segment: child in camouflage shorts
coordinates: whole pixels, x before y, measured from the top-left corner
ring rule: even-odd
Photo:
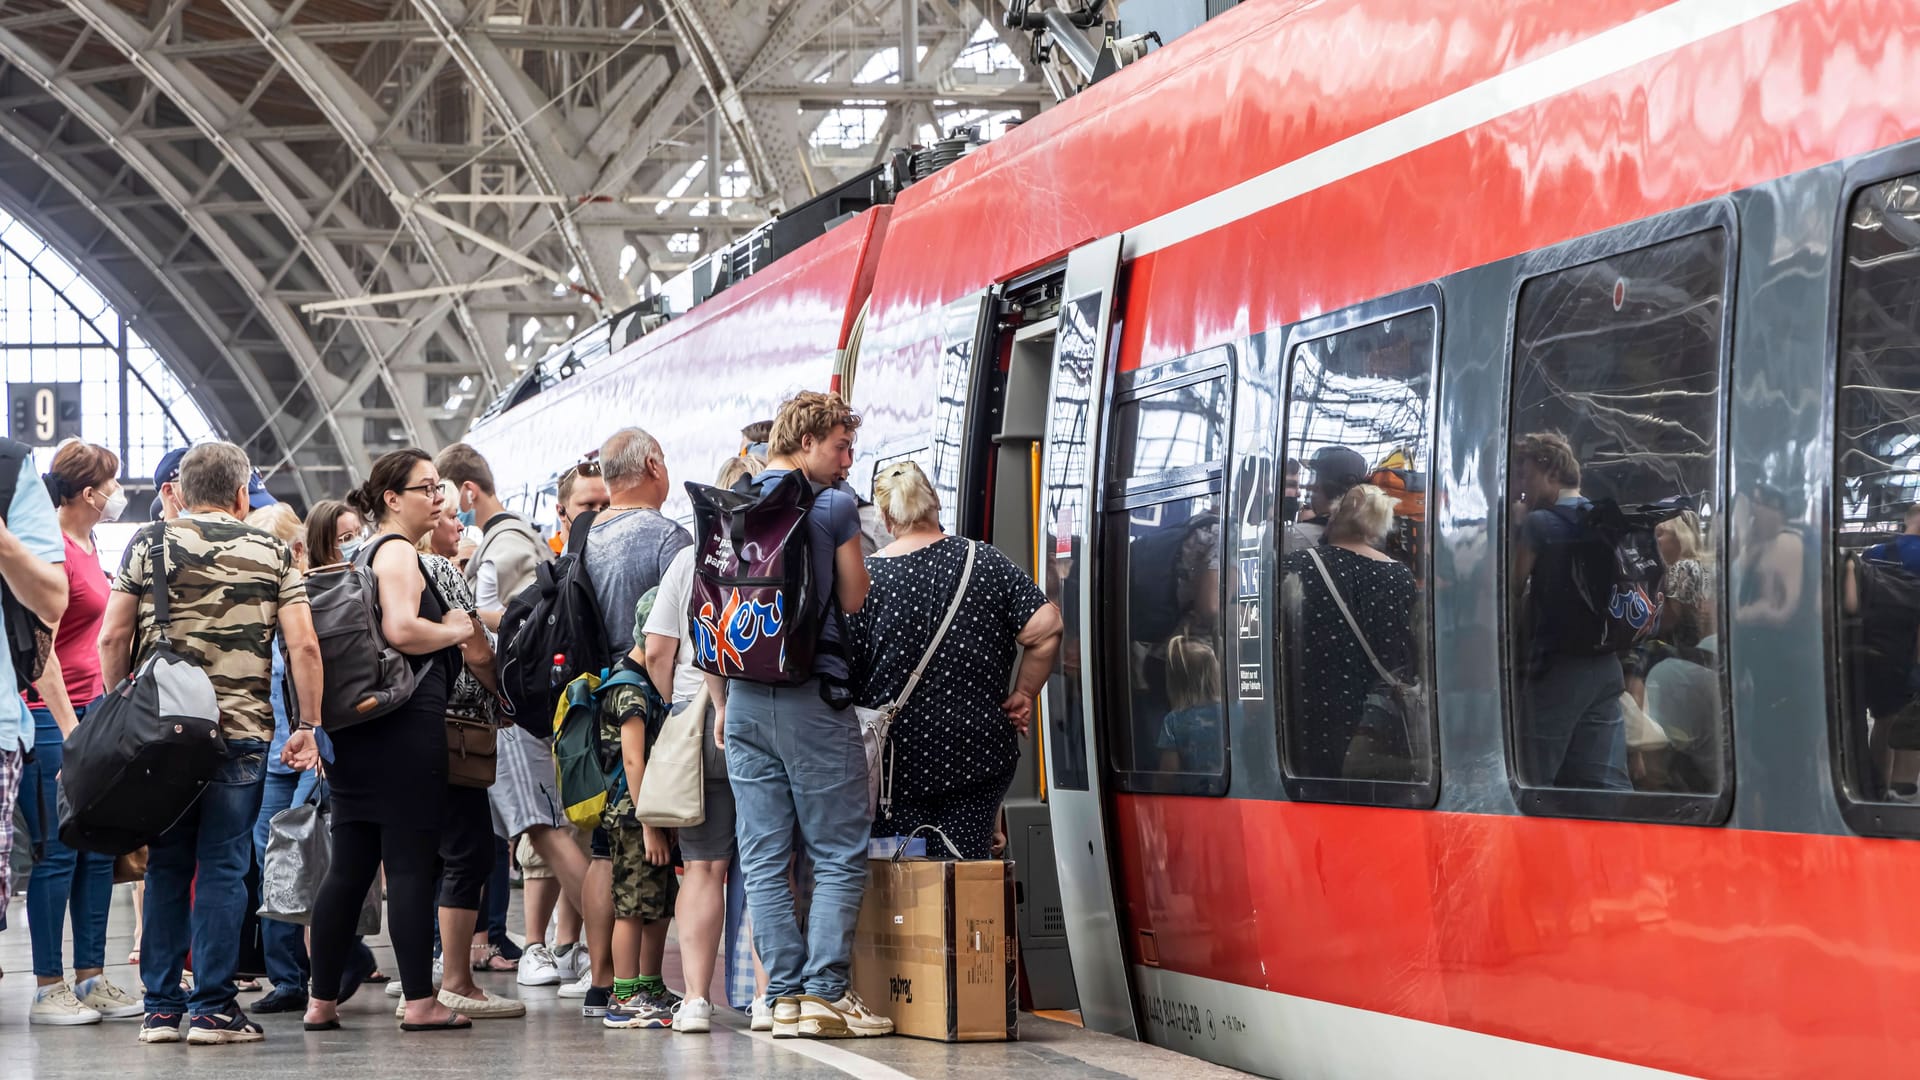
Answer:
[[[615,924],[612,940],[615,981],[613,998],[603,1023],[613,1029],[670,1028],[677,999],[666,989],[658,971],[642,974],[642,955],[660,956],[660,949],[644,949],[655,937],[662,946],[678,892],[670,832],[637,821],[632,793],[639,787],[649,753],[665,718],[666,705],[648,682],[645,686],[617,686],[603,695],[599,711],[600,743],[609,759],[617,755],[624,766],[627,783],[611,791],[602,819],[612,863]],[[644,665],[623,657],[616,670],[637,670],[645,683]],[[617,762],[608,759],[602,763],[610,772]]]

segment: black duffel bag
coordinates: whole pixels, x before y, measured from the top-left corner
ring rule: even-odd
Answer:
[[[165,523],[151,530],[149,569],[158,642],[137,668],[96,703],[65,742],[59,785],[59,839],[73,849],[112,855],[129,853],[158,837],[188,812],[227,757],[216,693],[205,671],[175,653],[170,644]]]

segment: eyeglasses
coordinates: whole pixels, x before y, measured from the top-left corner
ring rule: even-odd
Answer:
[[[416,492],[427,496],[432,500],[444,499],[444,493],[439,482],[429,482],[396,489],[399,493]]]

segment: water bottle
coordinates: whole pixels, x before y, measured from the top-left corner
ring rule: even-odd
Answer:
[[[555,654],[553,658],[550,676],[550,687],[558,691],[565,683],[565,665],[566,659],[565,654]]]

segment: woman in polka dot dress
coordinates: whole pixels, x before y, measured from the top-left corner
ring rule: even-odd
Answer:
[[[1043,687],[1059,646],[1063,621],[1035,581],[991,545],[978,543],[963,602],[913,694],[891,726],[892,802],[874,823],[874,836],[906,835],[921,825],[938,825],[966,860],[990,858],[998,812],[1020,757],[1020,738],[1029,733],[1035,696]],[[922,470],[910,461],[883,468],[875,479],[874,498],[895,541],[866,560],[873,585],[863,609],[848,620],[860,704],[878,707],[896,698],[926,651],[962,582],[969,541],[942,533],[939,502]]]

